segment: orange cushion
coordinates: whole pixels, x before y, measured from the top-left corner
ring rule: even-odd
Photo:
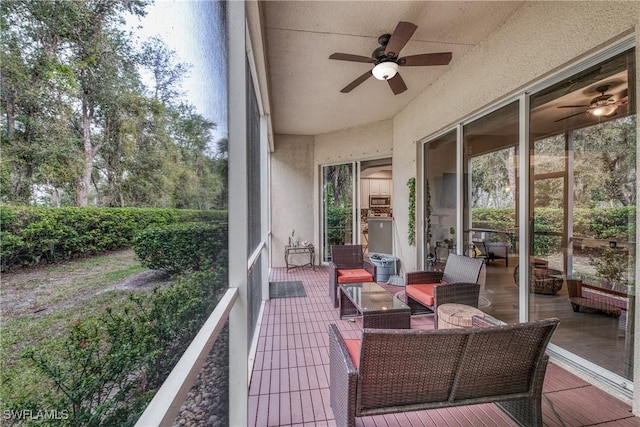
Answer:
[[[428,306],[433,306],[434,300],[434,294],[433,290],[434,284],[412,284],[405,287],[406,293],[416,300]]]
[[[361,339],[344,339],[346,345],[350,356],[357,370],[359,367],[359,363],[361,347]]]
[[[345,283],[349,283],[372,282],[374,277],[364,269],[338,269],[338,283],[344,284]]]

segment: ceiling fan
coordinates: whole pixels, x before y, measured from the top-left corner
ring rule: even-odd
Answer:
[[[401,22],[397,24],[393,34],[383,34],[377,39],[380,46],[373,51],[371,57],[342,53],[333,53],[328,59],[376,64],[373,68],[360,76],[339,91],[346,94],[361,84],[373,75],[377,80],[386,80],[394,94],[397,95],[407,90],[407,86],[398,72],[398,66],[425,66],[448,65],[452,58],[452,52],[447,52],[423,54],[399,57],[400,52],[412,36],[418,27],[410,22]]]
[[[609,85],[601,85],[594,89],[601,94],[591,100],[590,104],[576,105],[566,105],[556,107],[558,108],[578,108],[587,107],[584,111],[564,117],[554,121],[557,122],[586,113],[596,117],[603,117],[607,118],[615,115],[619,106],[625,105],[628,103],[627,92],[626,88],[615,94],[608,94],[606,93],[611,86]]]

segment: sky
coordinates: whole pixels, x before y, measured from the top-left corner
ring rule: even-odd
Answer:
[[[213,134],[213,143],[228,136],[227,113],[226,53],[224,35],[224,29],[220,28],[218,16],[225,13],[221,3],[213,0],[156,0],[154,4],[147,7],[147,15],[143,18],[128,18],[127,23],[132,26],[142,25],[138,32],[144,38],[159,36],[170,49],[176,52],[176,62],[188,63],[191,67],[189,75],[183,84],[183,89],[186,93],[186,98],[189,103],[195,106],[198,113],[216,124]]]

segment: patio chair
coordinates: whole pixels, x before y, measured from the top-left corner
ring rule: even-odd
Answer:
[[[463,304],[477,308],[479,304],[479,295],[481,287],[479,282],[484,263],[482,259],[468,257],[455,254],[450,254],[445,265],[444,271],[422,271],[405,273],[405,288],[406,298],[412,314],[423,312],[425,308],[434,313],[434,322],[437,329],[437,309],[440,304],[453,303]]]
[[[509,245],[503,242],[493,242],[485,240],[481,240],[477,241],[473,241],[473,243],[480,253],[477,256],[484,259],[488,262],[503,259],[505,260],[505,266],[508,267],[508,259]]]
[[[339,284],[351,283],[374,282],[376,275],[376,269],[375,265],[364,259],[363,254],[362,245],[333,245],[331,248],[331,261],[329,264],[329,293],[330,297],[334,302],[334,308],[339,306],[338,293],[338,289]]]

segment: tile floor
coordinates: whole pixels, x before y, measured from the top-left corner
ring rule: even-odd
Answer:
[[[251,426],[335,426],[332,410],[329,405],[328,324],[336,323],[345,337],[358,338],[362,323],[341,320],[328,295],[328,269],[316,266],[315,271],[308,267],[288,271],[283,268],[273,268],[270,281],[302,280],[306,289],[307,297],[272,299],[266,303],[249,392],[249,421]],[[543,394],[544,425],[556,427],[601,426],[640,426],[640,418],[632,416],[629,406],[551,363],[545,378]],[[517,426],[514,422],[493,403],[472,406],[357,418],[356,426],[497,426]],[[428,329],[433,327],[432,315],[419,315],[411,318],[412,328]]]

